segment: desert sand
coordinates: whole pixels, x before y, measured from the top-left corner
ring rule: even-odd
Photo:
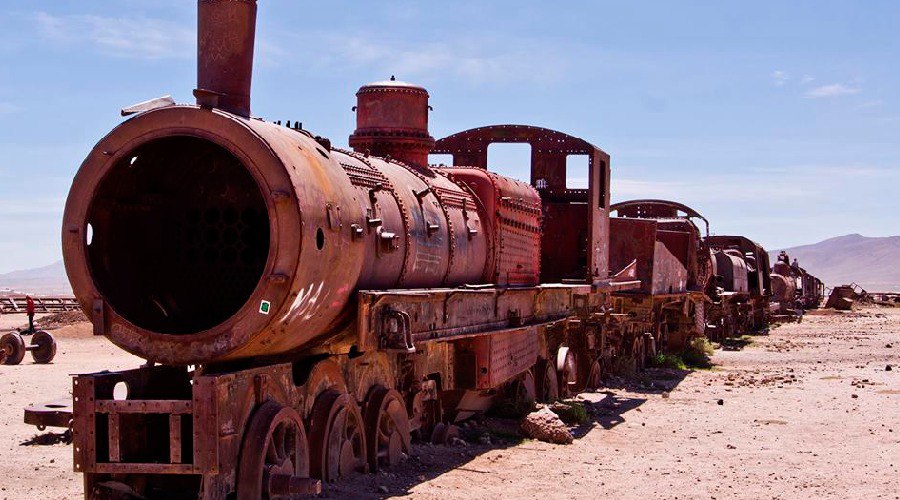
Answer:
[[[569,446],[511,439],[508,434],[468,428],[468,434],[485,432],[489,437],[451,446],[416,445],[409,460],[392,469],[327,487],[323,497],[411,496],[421,498],[900,498],[900,309],[867,309],[845,314],[809,314],[801,324],[788,324],[714,355],[714,369],[679,373],[650,370],[639,381],[579,396],[590,404],[591,423],[576,430],[576,442]],[[77,498],[82,495],[80,477],[71,470],[71,445],[35,445],[37,430],[22,423],[22,409],[27,404],[68,394],[71,373],[138,366],[140,360],[119,350],[103,338],[90,336],[90,326],[84,323],[55,330],[61,347],[53,365],[33,365],[28,357],[21,366],[0,366],[0,478],[0,498]]]

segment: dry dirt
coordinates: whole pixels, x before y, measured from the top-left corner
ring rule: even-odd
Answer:
[[[510,428],[489,420],[486,425],[464,430],[470,444],[445,447],[416,445],[409,460],[388,472],[359,477],[325,491],[328,497],[367,497],[406,495],[421,498],[830,498],[900,498],[900,309],[870,309],[855,313],[808,315],[801,324],[782,325],[739,350],[716,351],[714,369],[684,373],[652,371],[641,383],[584,395],[591,411],[591,423],[576,430],[575,444],[565,446],[513,439]],[[28,403],[64,395],[69,389],[68,373],[134,367],[141,361],[112,347],[105,339],[92,337],[86,324],[55,330],[61,348],[53,365],[0,366],[0,455],[0,498],[78,498],[81,479],[71,471],[70,445],[29,445],[36,431],[22,423],[22,408]],[[491,444],[483,444],[477,436],[488,428]]]

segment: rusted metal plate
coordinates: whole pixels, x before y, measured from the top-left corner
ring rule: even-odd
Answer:
[[[414,343],[447,340],[464,336],[479,335],[526,325],[550,322],[569,315],[573,306],[573,295],[592,292],[591,285],[556,285],[505,289],[497,288],[365,291],[359,293],[358,329],[360,349],[405,349],[403,342],[385,342],[386,339],[408,339]],[[399,315],[406,317],[406,322],[386,321],[386,317],[393,318]],[[398,333],[395,328],[408,328],[408,332]]]
[[[95,387],[93,378],[88,375],[80,375],[73,378],[73,453],[74,457],[73,467],[76,472],[85,472],[92,471],[96,463],[95,446],[96,435],[94,405],[94,393]]]
[[[72,422],[73,414],[72,399],[64,399],[45,403],[30,405],[24,409],[24,424],[46,427],[58,427],[69,428]]]
[[[444,168],[440,170],[456,182],[472,189],[481,205],[482,217],[489,222],[491,248],[485,276],[486,281],[499,285],[536,285],[540,280],[542,221],[541,200],[536,190],[527,184],[479,169],[471,168]]]
[[[635,262],[635,276],[641,283],[640,292],[651,293],[653,289],[653,273],[654,255],[656,240],[656,221],[639,219],[611,218],[610,223],[611,230],[609,246],[611,269],[622,269]]]
[[[98,400],[95,404],[95,411],[98,413],[117,414],[130,413],[139,413],[190,414],[192,411],[192,402],[181,400]]]
[[[93,467],[93,472],[97,473],[118,474],[133,474],[137,473],[144,474],[191,474],[195,472],[193,466],[189,464],[142,463],[98,463]]]
[[[170,455],[170,462],[174,464],[182,462],[182,440],[181,423],[182,415],[178,414],[169,414],[169,433]]]
[[[113,463],[121,461],[120,432],[120,426],[121,422],[120,415],[116,413],[111,413],[108,417],[108,461]]]
[[[472,349],[476,355],[478,373],[477,382],[477,389],[487,389],[496,387],[533,366],[537,360],[538,344],[536,331],[532,328],[527,328],[502,334],[480,337],[472,339]]]

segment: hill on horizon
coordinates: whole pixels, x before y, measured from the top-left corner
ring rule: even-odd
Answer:
[[[817,243],[784,249],[792,259],[797,258],[800,266],[824,281],[828,287],[856,282],[868,291],[900,291],[900,236],[878,237],[868,237],[858,234],[850,234],[824,240]],[[773,263],[781,249],[770,252],[770,259]]]
[[[62,261],[60,260],[49,265],[31,269],[13,271],[5,274],[0,274],[0,294],[22,294],[27,293],[37,295],[71,295],[72,291]]]

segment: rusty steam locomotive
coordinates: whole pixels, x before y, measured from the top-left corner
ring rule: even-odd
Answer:
[[[316,492],[324,481],[397,463],[415,438],[445,441],[452,423],[488,408],[498,395],[547,401],[599,384],[614,361],[629,360],[638,368],[659,349],[674,349],[711,328],[728,335],[763,326],[770,292],[767,257],[760,246],[742,237],[709,237],[696,226],[699,214],[680,204],[645,199],[609,207],[610,156],[585,140],[534,126],[503,125],[475,128],[435,141],[428,132],[428,92],[421,87],[392,79],[363,86],[357,91],[357,127],[345,151],[295,125],[263,121],[250,115],[250,89],[256,13],[256,0],[199,0],[198,83],[195,106],[154,100],[124,111],[136,113],[95,145],[75,177],[66,206],[62,235],[66,269],[78,300],[93,322],[95,332],[148,362],[134,370],[77,375],[74,379],[74,469],[84,474],[86,497],[126,491],[142,497],[277,498]],[[487,171],[487,147],[494,142],[524,142],[533,147],[529,184]],[[566,158],[574,154],[588,157],[588,189],[566,189]],[[429,153],[451,154],[454,166],[428,166]]]

